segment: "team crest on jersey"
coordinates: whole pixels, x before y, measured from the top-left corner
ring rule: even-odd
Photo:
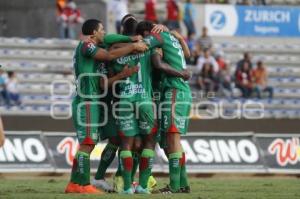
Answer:
[[[97,72],[101,74],[108,74],[108,71],[105,63],[101,62],[97,63]]]

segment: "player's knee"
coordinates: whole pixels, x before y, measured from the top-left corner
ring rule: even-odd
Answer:
[[[134,145],[134,151],[139,152],[141,152],[142,148],[142,144],[141,140],[135,140]]]
[[[90,154],[93,150],[95,146],[94,144],[81,144],[79,150],[83,152],[88,153]]]

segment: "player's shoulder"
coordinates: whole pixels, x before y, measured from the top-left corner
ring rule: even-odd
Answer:
[[[82,54],[85,55],[90,56],[94,54],[95,54],[95,51],[96,53],[98,47],[96,45],[93,41],[89,40],[84,40],[80,42],[82,43],[81,44],[80,49]]]
[[[152,38],[150,37],[154,38],[160,42],[163,42],[164,41],[164,37],[165,37],[167,32],[163,32],[159,33],[151,33],[149,37]]]

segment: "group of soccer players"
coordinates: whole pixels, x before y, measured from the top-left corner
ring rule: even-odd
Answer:
[[[89,19],[82,25],[82,34],[87,37],[77,45],[74,56],[74,67],[76,79],[77,94],[74,98],[72,104],[74,125],[80,145],[73,162],[71,178],[65,190],[66,193],[94,193],[103,194],[103,190],[109,192],[115,191],[125,194],[150,194],[152,188],[156,183],[152,175],[152,169],[156,143],[159,142],[169,160],[169,168],[170,184],[164,188],[158,190],[162,193],[189,193],[190,189],[185,166],[185,155],[180,143],[180,136],[186,133],[188,126],[191,103],[191,92],[187,81],[190,77],[190,73],[186,68],[185,59],[190,53],[184,40],[179,33],[167,30],[164,26],[151,23],[147,21],[138,22],[133,15],[129,14],[122,19],[122,35],[113,34],[105,35],[102,23],[95,19]],[[99,140],[108,139],[108,143],[103,151],[97,172],[94,179],[90,181],[90,154]],[[104,179],[106,171],[118,152],[119,164],[115,179],[116,187],[110,186]],[[137,187],[132,186],[137,168],[139,168],[139,183]]]

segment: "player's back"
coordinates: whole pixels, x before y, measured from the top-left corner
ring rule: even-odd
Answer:
[[[179,42],[173,35],[168,32],[163,32],[159,34],[152,34],[144,40],[151,46],[149,47],[161,47],[163,51],[163,61],[165,62],[175,69],[179,71],[186,69],[186,64],[185,59],[182,48]],[[163,87],[175,88],[187,91],[190,91],[189,84],[181,78],[164,75],[162,84]]]

